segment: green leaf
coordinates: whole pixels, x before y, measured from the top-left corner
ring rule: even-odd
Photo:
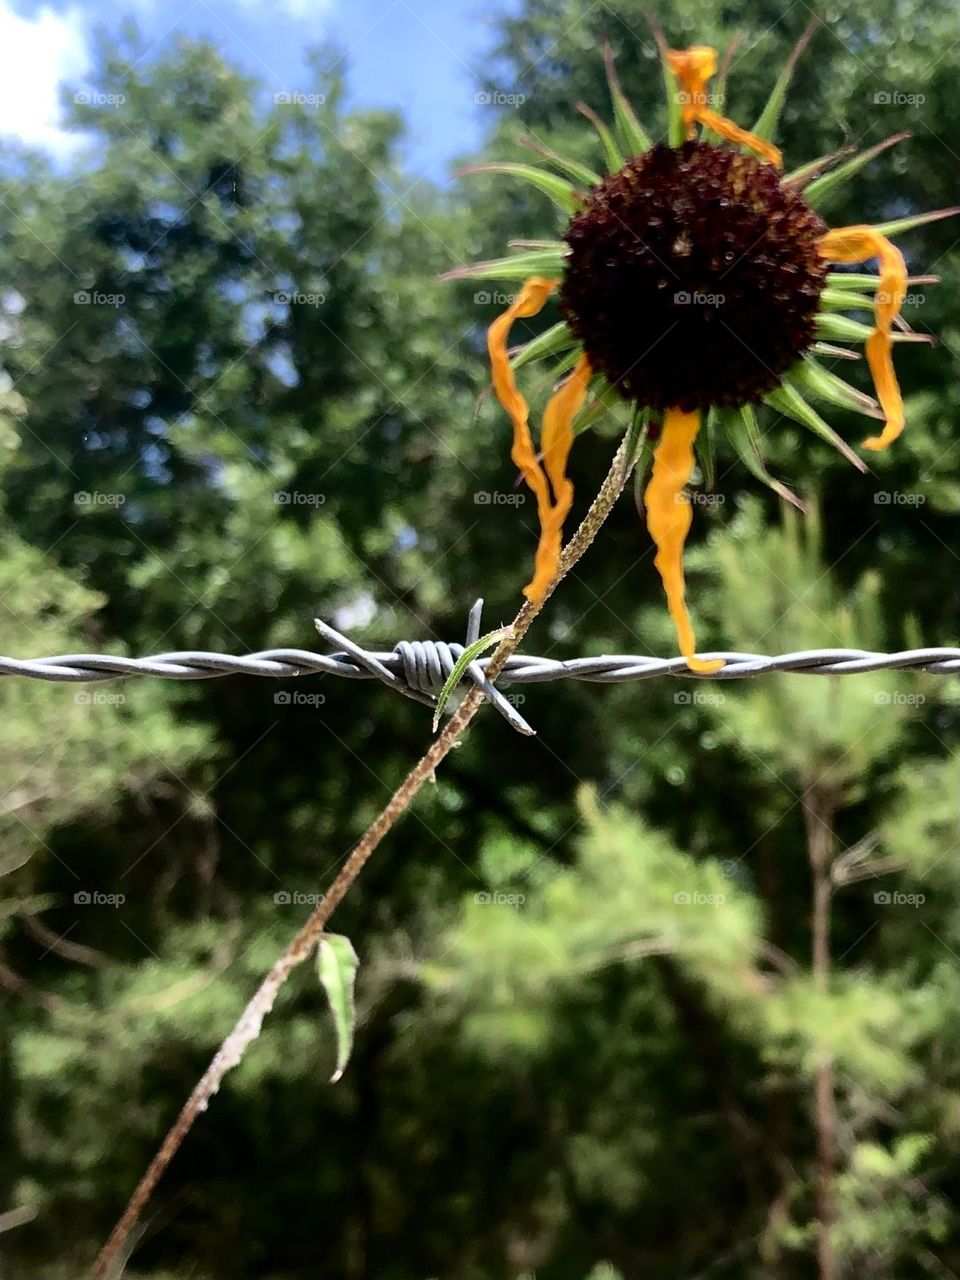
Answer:
[[[465,648],[462,654],[455,664],[438,697],[433,722],[433,731],[436,732],[445,705],[470,663],[483,652],[511,634],[512,627],[504,627],[488,633]]]
[[[608,41],[604,41],[604,58],[608,85],[614,109],[615,126],[620,141],[627,155],[638,155],[648,151],[653,142],[637,118],[631,105],[623,93],[615,65],[612,49]]]
[[[537,250],[511,257],[485,261],[454,269],[439,278],[444,281],[467,279],[484,279],[511,282],[524,282],[532,275],[556,276],[562,272],[564,261],[564,254],[556,250]]]
[[[526,344],[511,361],[512,367],[516,370],[536,361],[561,352],[578,344],[565,321],[560,321],[543,332]]]
[[[845,457],[860,471],[864,473],[868,472],[868,467],[854,451],[820,416],[806,401],[799,391],[788,383],[782,383],[780,387],[767,394],[764,401],[775,409],[806,427],[828,443]]]
[[[695,445],[695,454],[703,476],[703,481],[705,489],[711,492],[715,489],[716,479],[716,440],[717,416],[715,408],[711,407],[707,414],[702,430],[698,433]]]
[[[593,125],[600,139],[609,172],[614,173],[623,167],[625,159],[610,131],[597,114],[583,102],[577,102],[577,108]]]
[[[830,193],[885,150],[911,136],[909,132],[905,131],[891,136],[883,141],[855,156],[852,159],[809,183],[804,190],[804,197],[808,203],[815,207]]]
[[[485,173],[501,174],[515,177],[526,182],[545,194],[568,216],[575,212],[579,204],[574,188],[563,178],[531,165],[508,162],[498,162],[467,167],[458,171],[458,176],[466,176]]]
[[[769,98],[760,116],[750,131],[762,140],[772,141],[775,135],[781,112],[797,61],[804,51],[819,23],[819,19],[815,15],[809,23],[788,58],[776,82]]]
[[[773,477],[767,468],[762,442],[762,437],[753,407],[747,404],[736,409],[724,408],[715,411],[744,465],[753,475],[787,502],[804,512],[805,507],[802,501],[784,484]]]
[[[359,960],[349,939],[341,935],[323,934],[317,949],[316,958],[318,976],[326,994],[333,1019],[337,1043],[336,1068],[330,1083],[337,1082],[342,1076],[351,1055],[355,1025],[355,983]]]

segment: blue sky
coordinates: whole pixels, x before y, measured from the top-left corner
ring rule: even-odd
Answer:
[[[426,175],[443,182],[455,158],[476,144],[488,122],[491,108],[475,102],[476,81],[483,73],[495,38],[494,15],[515,6],[516,0],[343,0],[135,0],[109,8],[93,0],[60,0],[57,4],[0,0],[0,132],[61,153],[69,144],[58,128],[57,86],[60,81],[81,81],[89,59],[90,38],[97,27],[117,28],[125,15],[134,17],[147,41],[161,45],[179,35],[208,37],[233,61],[262,78],[275,92],[315,90],[302,60],[305,48],[332,37],[345,51],[351,103],[401,109],[410,130],[404,158],[412,176]]]

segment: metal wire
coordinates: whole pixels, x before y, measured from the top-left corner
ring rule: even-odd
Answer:
[[[465,646],[435,641],[402,641],[390,652],[366,650],[318,618],[315,624],[322,637],[339,649],[327,655],[298,649],[274,649],[241,656],[189,650],[132,658],[98,654],[70,654],[30,659],[0,658],[0,678],[14,676],[56,682],[83,683],[141,676],[178,680],[203,680],[235,674],[274,678],[327,674],[349,679],[378,679],[392,689],[431,707]],[[960,648],[940,647],[881,653],[855,649],[815,649],[773,656],[724,650],[699,655],[705,658],[723,658],[725,666],[710,676],[692,673],[681,656],[666,659],[640,655],[610,655],[562,660],[519,654],[512,655],[498,679],[498,685],[548,682],[567,679],[598,683],[619,683],[668,676],[720,682],[773,673],[843,676],[886,670],[917,671],[941,675],[960,674]],[[516,730],[530,735],[534,732],[505,695],[487,681],[483,673],[488,660],[481,657],[470,664],[464,677],[482,688],[486,697]],[[470,611],[466,639],[467,646],[479,636],[482,599]]]

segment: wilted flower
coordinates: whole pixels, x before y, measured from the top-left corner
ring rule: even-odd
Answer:
[[[884,149],[908,136],[898,134],[856,156],[825,156],[783,176],[781,154],[772,141],[796,60],[813,30],[810,26],[782,71],[765,108],[749,133],[712,109],[723,95],[707,93],[718,67],[714,48],[669,49],[658,32],[668,104],[668,143],[653,143],[622,92],[609,48],[605,59],[615,121],[612,130],[585,108],[599,135],[607,176],[536,144],[545,166],[508,163],[479,166],[480,170],[512,175],[547,193],[569,219],[561,240],[539,242],[514,256],[461,269],[450,276],[522,282],[516,301],[489,327],[488,342],[494,390],[514,426],[512,458],[537,497],[541,536],[528,598],[540,600],[556,570],[573,488],[565,473],[577,416],[592,391],[601,406],[617,395],[636,406],[638,426],[663,419],[643,502],[681,652],[693,671],[710,672],[723,663],[699,660],[684,597],[683,550],[693,511],[683,494],[694,466],[694,445],[704,420],[711,452],[717,435],[726,435],[751,471],[796,505],[796,498],[768,475],[754,405],[763,401],[828,441],[863,471],[864,464],[809,403],[808,396],[883,420],[882,430],[862,443],[867,450],[884,450],[904,429],[903,404],[892,361],[892,344],[917,338],[898,316],[909,283],[903,257],[889,237],[954,212],[955,208],[886,222],[829,229],[815,210],[822,199]],[[535,360],[559,356],[554,374],[567,375],[545,406],[538,457],[529,428],[527,403],[516,387],[515,372]],[[863,343],[877,399],[858,392],[816,358],[838,352],[827,342]],[[507,349],[512,321],[537,314],[556,289],[564,319],[516,352]],[[827,264],[857,264],[876,259],[880,274],[830,273]],[[872,309],[872,328],[843,314]]]

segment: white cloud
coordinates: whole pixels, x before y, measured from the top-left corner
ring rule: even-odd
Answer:
[[[20,137],[25,143],[58,152],[66,151],[76,145],[76,138],[59,127],[61,116],[58,92],[60,81],[79,79],[89,61],[82,16],[79,9],[71,8],[60,14],[45,6],[30,18],[21,17],[10,8],[6,0],[0,0],[0,135]]]

